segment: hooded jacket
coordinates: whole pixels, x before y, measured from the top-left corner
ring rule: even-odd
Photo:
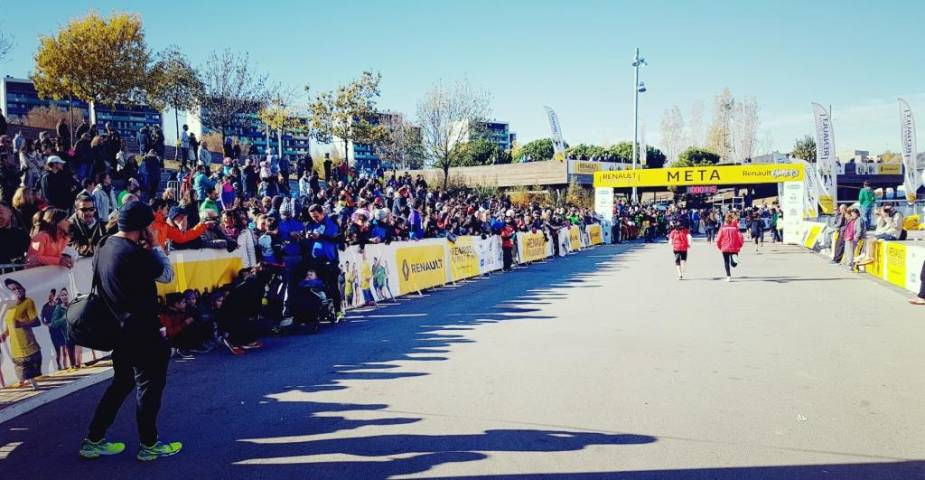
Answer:
[[[743,236],[736,225],[727,223],[723,225],[720,229],[716,239],[716,244],[722,253],[738,253],[741,249],[744,242]]]

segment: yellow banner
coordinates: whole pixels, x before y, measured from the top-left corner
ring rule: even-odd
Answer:
[[[543,259],[547,257],[546,241],[543,233],[517,233],[520,262],[522,263],[535,261]]]
[[[829,215],[834,214],[835,208],[834,204],[833,199],[830,195],[821,195],[819,198],[819,203],[823,214]]]
[[[414,292],[446,283],[445,252],[443,245],[424,245],[411,247],[397,248],[396,253],[396,261],[399,267],[399,289],[401,294]]]
[[[156,283],[158,296],[163,296],[168,293],[181,292],[187,289],[197,289],[201,291],[226,285],[232,282],[242,266],[242,259],[238,257],[221,258],[209,260],[191,261],[182,261],[182,257],[173,265],[174,275],[172,282],[167,284]]]
[[[888,242],[886,245],[886,253],[885,257],[886,265],[886,280],[891,283],[902,288],[906,288],[906,270],[907,266],[906,257],[906,246],[901,243]]]
[[[582,161],[575,161],[574,166],[574,174],[592,174],[602,169],[600,162]]]
[[[872,263],[865,267],[865,271],[869,274],[882,279],[885,263],[886,265],[885,258],[886,242],[881,240],[872,240],[868,240],[874,242],[870,250],[871,254]]]
[[[571,246],[572,251],[577,251],[581,249],[580,234],[579,227],[572,225],[569,230],[569,234]]]
[[[756,165],[705,166],[695,167],[626,170],[612,171],[599,171],[594,173],[594,187],[609,187],[614,188],[668,186],[776,183],[791,181],[803,181],[805,173],[802,164],[764,164]]]
[[[479,260],[475,248],[474,236],[458,236],[455,242],[448,242],[448,246],[450,255],[450,268],[453,281],[474,277],[479,275]]]
[[[591,245],[598,245],[603,243],[602,230],[601,225],[597,224],[587,225],[587,229],[589,237],[589,241]]]
[[[879,165],[879,175],[902,175],[902,165],[898,163],[893,164],[889,163],[883,164],[883,163]]]
[[[818,237],[821,231],[822,227],[821,225],[812,225],[808,231],[804,240],[804,247],[811,249],[815,246]]]

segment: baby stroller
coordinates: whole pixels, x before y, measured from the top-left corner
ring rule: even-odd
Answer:
[[[311,278],[300,281],[290,292],[289,303],[295,325],[306,325],[311,333],[319,332],[321,322],[329,322],[333,324],[336,318],[334,304],[325,291],[325,284],[319,278]]]

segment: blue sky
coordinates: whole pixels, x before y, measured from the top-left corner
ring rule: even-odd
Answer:
[[[810,101],[832,104],[837,150],[868,149],[874,153],[899,147],[897,96],[906,97],[920,117],[925,114],[925,2],[919,1],[666,1],[404,1],[184,1],[48,0],[41,2],[0,0],[0,29],[15,36],[16,49],[0,67],[0,74],[24,77],[31,70],[38,34],[51,34],[69,19],[94,9],[103,14],[120,11],[141,13],[150,46],[156,50],[175,42],[199,65],[213,49],[246,50],[271,79],[297,89],[309,82],[315,91],[329,89],[371,68],[383,74],[381,108],[413,114],[423,92],[435,81],[466,79],[492,93],[492,117],[510,122],[522,142],[549,135],[543,104],[556,109],[568,143],[621,141],[632,137],[632,51],[639,46],[650,64],[641,74],[648,88],[641,101],[641,116],[649,142],[657,145],[662,112],[677,103],[686,115],[693,101],[702,100],[705,106],[704,124],[710,123],[712,98],[728,86],[736,96],[756,96],[760,109],[759,144],[789,151],[795,137],[813,132]]]

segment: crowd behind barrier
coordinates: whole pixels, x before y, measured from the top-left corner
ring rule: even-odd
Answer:
[[[501,236],[491,235],[433,239],[350,246],[340,253],[341,278],[339,287],[343,290],[346,308],[354,308],[390,300],[427,289],[497,271],[503,269]],[[0,275],[0,280],[7,288],[0,289],[0,318],[4,319],[0,332],[0,388],[19,383],[15,360],[34,354],[35,347],[41,356],[41,373],[46,375],[58,370],[75,368],[107,356],[109,352],[99,352],[73,345],[67,337],[63,314],[70,300],[90,290],[92,258],[78,258],[73,267],[43,266]],[[158,293],[164,298],[191,290],[206,295],[233,282],[239,271],[255,267],[259,263],[253,236],[244,231],[238,238],[239,248],[231,252],[216,249],[176,250],[168,255],[176,275],[170,284],[158,284]],[[558,250],[541,232],[519,234],[516,261],[521,264],[544,260],[557,251],[563,255],[602,243],[601,225],[589,225],[584,233],[579,225],[563,229],[557,235]],[[14,282],[24,293],[24,299],[18,298]]]
[[[854,255],[844,258],[861,258],[869,252],[869,261],[851,268],[853,271],[862,272],[914,293],[920,293],[922,285],[921,273],[925,267],[925,245],[913,240],[881,240],[868,233],[860,244],[856,245]],[[838,239],[838,231],[831,223],[815,221],[803,221],[798,226],[792,237],[788,237],[788,243],[793,243],[822,254],[833,261],[837,258],[835,246]]]

